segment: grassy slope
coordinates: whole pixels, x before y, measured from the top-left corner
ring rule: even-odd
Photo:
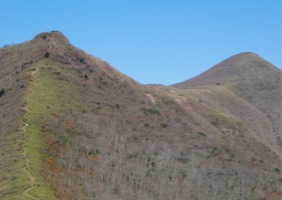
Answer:
[[[20,59],[17,51],[18,49],[18,46],[8,47],[0,50],[0,88],[6,89],[5,95],[0,98],[0,111],[1,115],[0,126],[0,138],[1,143],[0,166],[0,196],[4,199],[19,199],[24,190],[29,187],[29,179],[24,169],[25,165],[25,161],[23,157],[24,145],[25,140],[24,136],[22,119],[25,112],[23,111],[24,103],[23,99],[24,97],[25,87],[28,82],[28,76],[20,71],[20,63],[26,62],[26,60]]]
[[[26,144],[28,149],[27,154],[30,161],[30,171],[36,179],[36,184],[30,194],[37,196],[41,199],[55,199],[54,194],[49,185],[46,183],[43,175],[46,170],[47,163],[50,158],[47,153],[48,146],[44,140],[57,134],[55,128],[46,130],[45,127],[49,127],[56,123],[60,115],[73,107],[75,107],[78,102],[73,95],[76,87],[69,82],[62,81],[58,79],[56,74],[53,73],[55,69],[59,69],[55,63],[48,63],[44,60],[36,64],[36,68],[37,72],[35,74],[36,78],[31,87],[30,96],[28,96],[27,103],[28,116],[27,123],[31,125],[28,126],[28,137]],[[62,135],[56,137],[63,137]]]
[[[221,108],[232,110],[234,115],[244,120],[252,130],[256,137],[262,140],[272,149],[278,154],[280,154],[281,148],[281,95],[281,70],[266,61],[257,55],[252,53],[242,53],[231,57],[216,65],[205,72],[191,79],[174,85],[175,87],[184,88],[191,88],[198,89],[199,93],[209,91],[214,91],[214,95],[208,95],[212,98],[210,104],[214,103],[216,107],[219,101],[226,105]],[[216,98],[216,96],[221,94],[222,89],[233,93],[233,98],[241,102],[242,106],[228,104],[225,100],[225,96],[223,94],[222,98]],[[247,106],[251,112],[246,112],[242,107]]]
[[[10,188],[14,188],[9,196],[9,199],[29,199],[31,198],[23,194],[25,190],[29,189],[28,194],[41,199],[57,199],[54,193],[50,187],[50,184],[46,182],[46,173],[49,168],[48,162],[50,158],[48,151],[49,145],[45,142],[50,138],[55,137],[63,141],[67,136],[63,134],[58,135],[55,128],[49,128],[57,123],[62,113],[66,113],[78,104],[79,101],[76,101],[74,96],[76,86],[68,82],[59,80],[54,71],[58,72],[60,71],[59,64],[47,62],[45,59],[37,63],[35,63],[30,67],[34,70],[28,72],[31,76],[32,81],[28,85],[26,93],[22,98],[22,101],[24,101],[26,113],[23,117],[23,121],[18,124],[19,130],[17,136],[10,136],[6,138],[11,144],[8,149],[17,149],[19,145],[23,146],[19,151],[19,156],[23,157],[24,150],[26,147],[26,156],[28,160],[27,164],[23,158],[16,160],[14,164],[18,171],[16,174],[16,179],[7,183],[2,182],[8,192]],[[35,178],[35,185],[31,184],[29,175],[25,169]],[[26,134],[24,133],[23,128],[26,123],[29,125],[26,128]],[[45,127],[49,127],[46,131]]]
[[[43,175],[46,169],[46,165],[48,157],[46,153],[48,147],[44,141],[44,138],[40,129],[40,127],[45,121],[51,119],[51,113],[47,108],[46,104],[52,104],[53,108],[57,110],[60,105],[56,97],[56,92],[61,92],[51,89],[56,83],[52,78],[52,77],[47,74],[45,76],[41,76],[40,72],[36,72],[28,72],[33,74],[32,77],[35,80],[29,84],[26,93],[25,97],[23,97],[23,101],[25,101],[26,113],[24,117],[24,120],[19,127],[23,127],[27,123],[29,124],[26,129],[26,133],[24,137],[22,142],[26,151],[26,156],[28,160],[27,164],[23,158],[18,167],[22,169],[18,178],[16,179],[18,183],[12,183],[16,189],[17,193],[13,194],[10,199],[30,199],[31,197],[29,195],[43,199],[56,199],[53,192],[49,186],[45,181]],[[32,176],[35,177],[35,185],[31,184],[30,178],[28,174],[24,169],[25,167]],[[39,71],[43,63],[37,63],[32,65]],[[28,194],[24,196],[24,191],[29,188]]]
[[[261,197],[277,192],[277,172],[273,172],[278,163],[274,155],[250,135],[247,124],[233,113],[241,106],[227,90],[194,90],[184,91],[166,87],[142,87],[118,73],[105,63],[77,51],[69,45],[65,45],[52,38],[53,46],[50,59],[44,59],[31,65],[28,72],[33,80],[26,87],[26,94],[20,98],[25,101],[26,115],[20,116],[13,127],[18,127],[17,131],[8,137],[7,155],[0,157],[3,162],[9,154],[15,161],[9,160],[4,171],[10,177],[0,181],[0,190],[8,184],[12,192],[7,194],[12,199],[32,199],[22,194],[28,189],[28,194],[41,199],[57,199],[50,185],[51,181],[58,199],[162,199],[194,199],[199,198],[206,199],[207,197],[236,199],[248,196]],[[26,167],[35,180],[35,185],[30,184],[29,176],[24,169]],[[7,170],[8,166],[17,167],[16,179],[12,178],[14,171]],[[23,154],[25,147],[29,165],[27,168]],[[26,128],[26,138],[22,128],[25,123],[29,124]],[[40,35],[36,44],[40,46],[42,40]],[[78,57],[85,56],[83,63]],[[246,106],[246,113],[252,111]],[[15,159],[16,155],[22,159]],[[65,50],[54,47],[59,46]]]

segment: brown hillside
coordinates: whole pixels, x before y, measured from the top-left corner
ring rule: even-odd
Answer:
[[[242,53],[229,58],[196,77],[192,79],[173,85],[178,88],[189,88],[198,89],[199,93],[206,90],[214,90],[213,98],[217,104],[221,105],[225,98],[216,98],[221,90],[225,89],[234,94],[235,96],[233,101],[241,100],[241,104],[245,104],[253,111],[246,111],[243,106],[233,107],[233,114],[241,118],[243,117],[253,131],[253,133],[257,138],[265,143],[279,155],[281,151],[281,74],[281,70],[277,68],[254,53]],[[225,109],[225,107],[232,108],[231,105],[226,105],[221,109]]]
[[[0,98],[1,127],[0,132],[1,141],[0,194],[1,199],[82,199],[120,199],[124,200],[165,199],[281,199],[281,186],[279,147],[276,136],[279,132],[272,130],[279,122],[276,110],[280,109],[276,100],[263,99],[259,83],[267,84],[276,78],[276,72],[269,72],[260,66],[256,72],[262,76],[259,82],[245,83],[255,88],[250,96],[245,96],[232,81],[238,78],[231,70],[220,75],[220,86],[209,81],[204,84],[199,81],[187,89],[163,86],[143,86],[112,68],[109,64],[72,46],[62,33],[58,32],[40,33],[30,41],[25,43],[0,49],[0,90],[4,91]],[[278,98],[276,81],[270,93]],[[257,95],[261,99],[259,107],[254,100]],[[245,71],[239,76],[250,76]],[[238,63],[234,57],[232,63]],[[258,65],[252,61],[252,65]]]
[[[238,54],[227,59],[214,66],[205,72],[193,78],[186,81],[175,84],[174,86],[180,88],[192,88],[204,86],[229,85],[233,85],[245,83],[246,84],[254,83],[269,81],[277,81],[277,78],[280,78],[281,70],[277,68],[257,55],[253,53],[248,52]]]

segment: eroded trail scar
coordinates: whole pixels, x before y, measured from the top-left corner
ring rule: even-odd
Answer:
[[[24,149],[23,155],[25,162],[25,167],[23,168],[24,170],[27,174],[29,178],[30,182],[30,187],[29,187],[23,192],[23,196],[29,197],[29,198],[37,200],[41,200],[40,199],[29,194],[29,192],[34,186],[36,182],[34,176],[33,177],[29,170],[29,160],[26,154],[27,154],[27,146],[25,146]],[[23,128],[24,134],[25,139],[27,136],[27,128],[28,124],[26,123]]]

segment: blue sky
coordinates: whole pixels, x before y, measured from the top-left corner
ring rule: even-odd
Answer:
[[[32,39],[38,33],[47,31],[56,30],[63,32],[72,44],[99,58],[105,60],[118,70],[143,84],[156,83],[168,85],[182,81],[197,75],[223,60],[235,54],[242,52],[254,52],[281,69],[281,0],[275,0],[82,0],[78,1],[70,0],[27,0],[23,1],[13,0],[0,0],[1,9],[0,16],[0,47],[6,44],[19,43]]]

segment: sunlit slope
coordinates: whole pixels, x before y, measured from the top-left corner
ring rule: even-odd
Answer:
[[[280,161],[276,142],[271,131],[277,118],[266,118],[271,109],[260,109],[250,97],[240,93],[237,84],[251,85],[238,80],[230,68],[228,73],[221,74],[216,81],[202,84],[205,79],[186,89],[164,86],[149,86],[139,85],[135,81],[115,70],[107,63],[72,46],[61,32],[40,33],[29,42],[10,47],[6,47],[0,50],[1,67],[0,86],[5,92],[0,96],[1,124],[1,162],[0,198],[8,199],[141,199],[280,199]],[[251,88],[256,88],[259,83],[269,84],[269,80],[264,80],[269,71],[262,68],[260,81],[253,80]],[[257,57],[252,54],[243,54],[238,57],[246,63],[245,56]],[[255,89],[250,96],[262,95],[261,90]],[[276,100],[268,105],[276,108]],[[245,76],[250,72],[242,71],[240,75]]]
[[[216,65],[210,69],[196,77],[191,79],[174,85],[175,87],[185,89],[192,88],[197,89],[199,93],[206,94],[206,91],[215,91],[209,94],[211,103],[215,103],[218,109],[232,110],[232,114],[244,120],[252,130],[253,134],[279,155],[281,150],[281,70],[277,68],[254,53],[242,53],[231,57]],[[226,102],[225,98],[218,94],[217,91],[221,91],[224,89],[233,93],[234,101],[238,100],[236,105]],[[249,107],[248,111],[242,107]]]

